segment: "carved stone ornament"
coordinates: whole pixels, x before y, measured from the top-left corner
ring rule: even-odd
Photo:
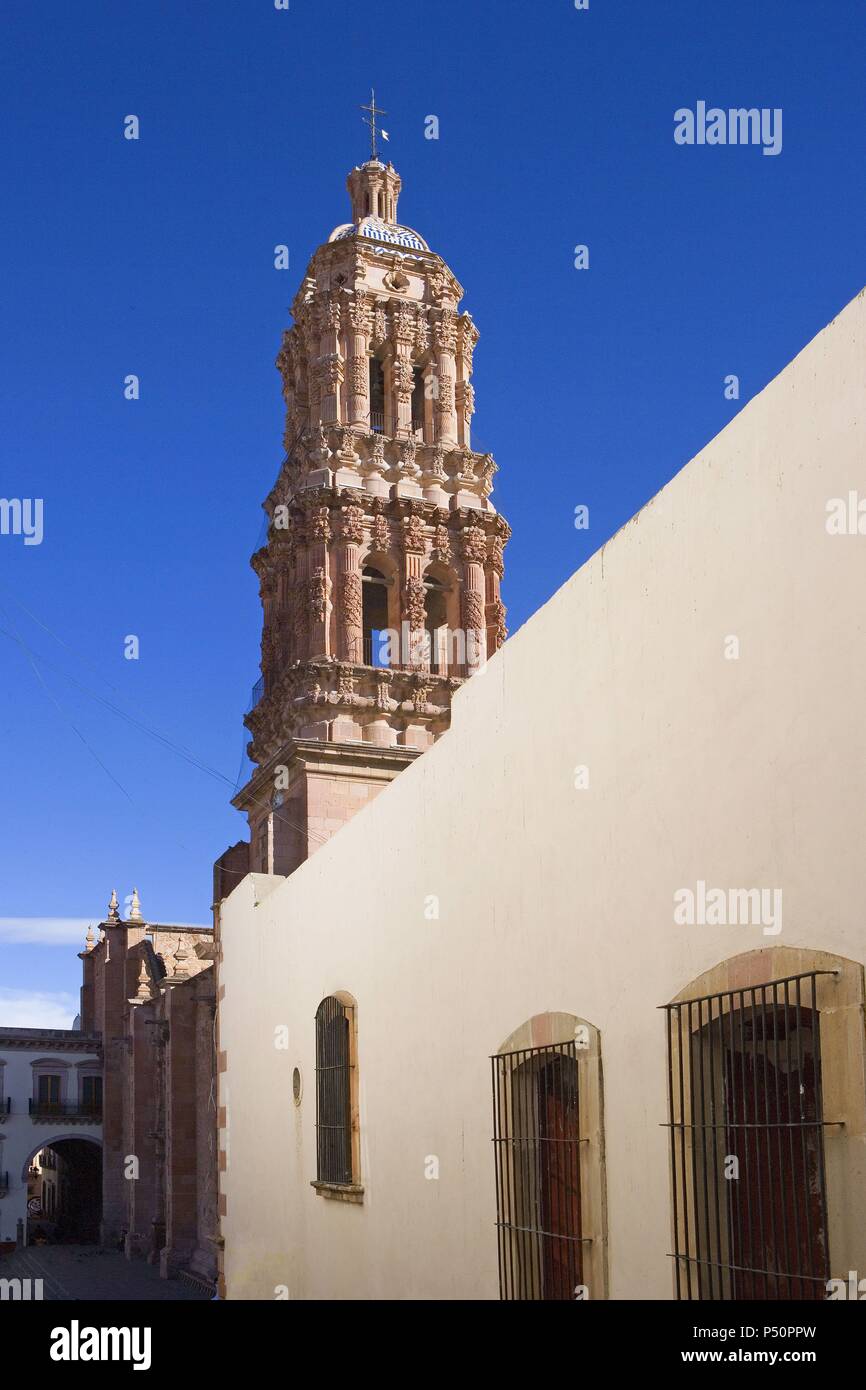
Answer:
[[[337,669],[338,679],[337,695],[338,700],[348,703],[353,703],[356,686],[356,680],[353,666],[345,664],[340,664]],[[356,576],[347,576],[348,579]]]
[[[374,517],[371,529],[370,539],[372,548],[381,551],[388,551],[390,544],[390,528],[387,520],[382,514],[378,514]]]
[[[406,582],[405,589],[406,611],[406,617],[412,629],[424,628],[426,609],[425,605],[426,591],[423,580],[416,577],[410,577]]]
[[[445,466],[446,452],[441,443],[437,443],[432,449],[429,456],[427,470],[432,478],[443,480],[447,477]]]
[[[454,405],[454,381],[451,377],[440,375],[438,379],[438,393],[436,399],[436,410],[442,414],[448,414],[452,412]]]
[[[407,343],[413,340],[415,328],[415,317],[414,312],[409,305],[403,302],[397,302],[392,309],[392,332],[394,339],[398,342]]]
[[[412,515],[403,519],[403,535],[402,540],[404,550],[422,554],[425,546],[425,530],[423,518],[417,515]]]
[[[456,317],[452,310],[444,309],[439,312],[439,316],[434,328],[434,340],[438,349],[450,352],[454,352],[456,348]]]
[[[351,393],[356,396],[366,397],[368,393],[369,369],[367,356],[352,356],[349,360],[349,380]]]
[[[408,288],[410,282],[408,277],[400,267],[399,263],[402,258],[395,256],[393,265],[383,278],[383,282],[386,287],[393,291],[402,291]]]
[[[394,387],[400,399],[408,402],[411,398],[414,385],[414,374],[411,362],[403,358],[396,358],[392,367],[392,379]]]
[[[490,562],[493,569],[501,578],[504,572],[504,557],[503,555],[504,543],[501,537],[497,536],[492,539],[490,550]]]
[[[327,611],[327,583],[324,568],[317,566],[308,582],[308,601],[310,614],[313,621],[318,622],[324,622]]]
[[[444,267],[439,264],[434,264],[428,275],[428,282],[432,297],[436,300],[440,299],[444,294],[448,284],[446,273]]]
[[[329,544],[331,539],[331,531],[329,510],[327,506],[317,506],[310,513],[308,529],[309,538],[313,541]]]
[[[344,426],[339,430],[340,448],[340,453],[343,461],[350,465],[356,462],[358,457],[356,448],[357,438],[354,432],[351,428]]]
[[[469,525],[463,532],[461,539],[463,556],[466,561],[483,564],[487,555],[487,543],[485,534],[481,527]]]
[[[433,553],[436,559],[445,564],[450,564],[452,560],[452,550],[449,532],[447,526],[441,524],[436,526],[433,544]]]
[[[373,317],[369,303],[364,295],[358,295],[350,300],[348,308],[348,317],[352,329],[355,333],[367,335],[371,332]]]
[[[395,706],[390,697],[390,689],[391,677],[389,672],[382,670],[377,670],[375,674],[376,686],[375,704],[378,709],[384,711],[389,711]]]
[[[363,543],[364,537],[364,512],[360,506],[350,504],[341,508],[341,534],[344,541],[357,544]]]
[[[320,420],[315,428],[311,433],[310,443],[311,447],[311,457],[316,463],[329,459],[331,455],[326,431],[323,422]]]
[[[491,606],[493,621],[493,625],[495,629],[496,650],[503,645],[507,638],[507,628],[505,620],[506,612],[505,607],[501,600],[495,600]]]
[[[466,631],[473,630],[480,632],[484,627],[484,607],[482,595],[476,591],[463,589],[463,602],[464,626]]]
[[[414,476],[420,472],[416,463],[417,443],[414,436],[400,441],[398,448],[400,472],[405,476]]]
[[[344,623],[347,634],[354,630],[362,629],[363,619],[362,580],[360,574],[356,572],[347,572],[342,577],[342,603]]]

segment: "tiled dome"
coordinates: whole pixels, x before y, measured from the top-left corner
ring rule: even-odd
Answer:
[[[345,224],[336,228],[327,240],[333,242],[354,236],[420,251],[428,251],[429,247],[416,231],[408,227],[397,224],[388,223],[372,216],[364,218],[359,224]]]

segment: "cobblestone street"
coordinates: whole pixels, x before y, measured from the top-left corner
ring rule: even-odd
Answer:
[[[160,1278],[157,1268],[139,1259],[128,1261],[118,1252],[100,1250],[93,1246],[56,1245],[31,1247],[0,1258],[0,1279],[43,1279],[43,1296],[46,1301],[208,1301],[208,1295],[197,1291],[179,1279],[165,1280]]]

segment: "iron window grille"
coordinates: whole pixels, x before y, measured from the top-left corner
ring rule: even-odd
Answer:
[[[317,1182],[339,1185],[351,1185],[353,1181],[351,1108],[352,1102],[352,1066],[350,1028],[350,1010],[335,997],[329,996],[321,1002],[316,1014],[316,1121],[317,1143]]]
[[[492,1073],[500,1299],[505,1300],[572,1300],[583,1281],[583,1246],[589,1242],[583,1234],[581,1167],[581,1145],[586,1142],[579,1134],[579,1097],[577,1049],[574,1041],[498,1054],[491,1058]]]
[[[678,1300],[813,1300],[825,1298],[829,1276],[824,1128],[837,1122],[823,1119],[820,1018],[816,1003],[816,978],[836,972],[820,970],[666,1005],[674,1265]]]

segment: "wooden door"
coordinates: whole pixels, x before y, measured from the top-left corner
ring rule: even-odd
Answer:
[[[582,1283],[579,1123],[576,1061],[567,1055],[549,1059],[539,1071],[538,1104],[538,1154],[542,1242],[542,1299],[547,1300],[568,1300],[573,1298],[575,1286]]]
[[[744,1010],[734,1016],[731,1043],[725,1050],[725,1106],[728,1154],[739,1158],[739,1177],[726,1182],[733,1298],[748,1300],[812,1300],[826,1297],[826,1241],[819,1147],[822,1143],[810,1010],[780,1006],[758,1011]]]

